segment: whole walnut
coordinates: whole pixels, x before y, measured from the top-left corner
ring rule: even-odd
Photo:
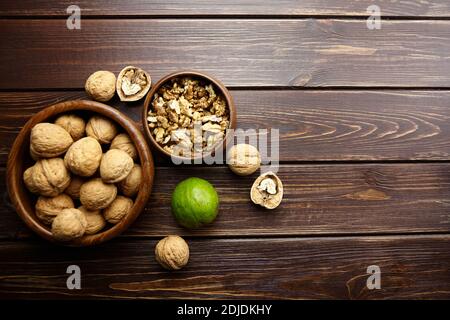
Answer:
[[[64,192],[68,195],[73,199],[79,199],[80,197],[80,191],[81,185],[85,183],[86,181],[82,178],[78,176],[73,176],[69,185],[65,190]]]
[[[88,95],[93,99],[99,101],[104,102],[108,101],[114,96],[116,88],[116,78],[113,72],[107,71],[97,71],[90,75],[87,80],[85,84],[85,90]]]
[[[74,208],[67,209],[63,209],[56,217],[53,221],[51,230],[54,238],[60,241],[69,241],[83,236],[86,230],[87,222],[85,215],[79,210]]]
[[[60,126],[68,132],[71,136],[74,141],[76,141],[82,138],[85,134],[85,121],[81,117],[74,114],[66,114],[60,116],[55,120],[55,124]]]
[[[66,165],[72,173],[85,177],[93,175],[99,167],[102,156],[102,150],[101,146],[97,140],[91,137],[85,137],[72,144],[72,145],[67,152],[64,158],[64,161]]]
[[[283,196],[283,185],[281,181],[275,173],[270,171],[263,174],[256,179],[253,184],[251,188],[250,195],[251,199],[254,203],[259,205],[268,209],[274,209],[279,206],[282,200]]]
[[[111,144],[110,149],[118,149],[124,151],[135,161],[137,160],[137,151],[135,146],[128,134],[122,133],[120,134],[119,134],[113,139]]]
[[[103,209],[109,206],[117,196],[117,187],[113,184],[107,184],[103,182],[101,178],[95,178],[88,181],[81,186],[80,191],[80,201],[83,206],[88,210],[92,211],[96,210]]]
[[[160,265],[166,269],[171,270],[178,270],[184,267],[188,263],[189,259],[189,247],[185,240],[179,236],[173,235],[169,235],[157,243],[155,250],[155,256],[157,261]]]
[[[37,217],[45,224],[50,225],[54,219],[63,209],[72,208],[75,206],[72,200],[67,194],[61,194],[55,197],[46,197],[40,196],[37,201],[35,206],[36,212]]]
[[[124,179],[128,176],[132,169],[134,164],[132,158],[124,151],[117,149],[111,149],[103,155],[101,160],[100,167],[100,175],[104,182],[109,183],[115,183],[120,181]]]
[[[70,183],[71,180],[69,172],[65,167],[63,159],[59,158],[53,158],[49,159],[42,159],[38,161],[31,167],[26,170],[23,175],[24,182],[29,191],[43,196],[52,197],[57,196],[65,190]]]
[[[30,140],[30,152],[34,157],[43,158],[50,158],[58,156],[62,154],[67,151],[67,150],[73,142],[73,140],[69,133],[64,129],[56,124],[48,123],[39,123],[34,126],[31,131]]]
[[[128,213],[132,207],[133,203],[132,199],[122,196],[117,196],[117,197],[103,212],[104,217],[108,222],[112,224],[116,224],[122,220]]]
[[[260,154],[258,150],[254,146],[247,144],[237,144],[230,148],[227,154],[227,162],[229,167],[235,174],[243,176],[249,175],[253,173],[259,169],[261,162]]]
[[[132,169],[128,176],[123,180],[119,182],[119,186],[118,184],[120,190],[124,195],[128,197],[132,197],[136,195],[138,193],[142,178],[142,168],[139,164],[135,164]]]
[[[106,226],[106,222],[103,216],[102,215],[100,210],[90,211],[85,208],[85,207],[81,206],[77,209],[84,213],[85,217],[86,217],[87,223],[85,234],[94,234],[100,231]]]
[[[109,144],[114,138],[117,134],[117,128],[115,124],[110,120],[104,117],[100,116],[91,117],[86,126],[86,132],[88,136],[97,139],[100,143],[105,144]]]

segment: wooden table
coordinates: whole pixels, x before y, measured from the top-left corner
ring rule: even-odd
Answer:
[[[321,299],[450,298],[450,4],[447,0],[411,1],[278,0],[188,1],[174,0],[76,1],[82,10],[81,30],[66,29],[66,9],[73,1],[25,1],[0,1],[0,133],[1,216],[0,229],[0,298],[192,298],[199,299],[226,298]],[[239,128],[280,128],[280,176],[285,186],[285,199],[277,210],[268,212],[254,206],[249,199],[249,189],[256,176],[238,178],[225,166],[177,167],[157,157],[156,180],[150,202],[138,220],[124,235],[99,247],[74,249],[52,245],[31,234],[10,206],[5,189],[5,162],[14,138],[28,118],[48,105],[71,99],[86,98],[83,87],[88,74],[100,69],[117,72],[126,65],[137,65],[149,71],[155,81],[174,70],[195,69],[215,75],[229,87],[236,102]],[[170,214],[170,195],[177,182],[189,176],[205,177],[216,186],[221,200],[219,217],[213,225],[191,232],[178,227]],[[156,241],[168,234],[182,234],[190,243],[191,257],[188,267],[177,273],[164,272],[155,262],[153,252]],[[80,265],[82,272],[82,290],[68,290],[66,268],[72,264]],[[381,29],[370,30],[366,24],[368,5],[379,4],[382,14]],[[122,104],[116,98],[110,104],[139,121],[142,103]],[[381,268],[381,289],[368,290],[366,284],[370,264]]]

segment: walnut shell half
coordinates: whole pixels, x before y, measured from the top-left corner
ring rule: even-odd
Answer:
[[[119,97],[121,101],[135,101],[139,100],[145,96],[149,90],[151,86],[151,78],[149,74],[145,71],[139,68],[132,66],[127,66],[120,72],[117,78],[116,89]]]
[[[254,203],[262,206],[268,209],[275,209],[280,204],[283,197],[283,185],[280,179],[272,172],[270,171],[263,174],[256,179],[252,186],[250,194],[251,199]]]

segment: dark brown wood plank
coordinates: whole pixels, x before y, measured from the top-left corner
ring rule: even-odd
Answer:
[[[245,129],[261,129],[274,128],[280,130],[280,158],[281,162],[307,161],[360,160],[450,160],[450,91],[334,91],[260,90],[255,91],[243,90],[231,90],[235,100],[238,114],[238,127]],[[86,98],[84,92],[0,92],[0,165],[4,165],[11,146],[19,130],[30,117],[44,107],[59,102],[73,99]],[[110,104],[140,122],[142,103],[124,104],[114,100]]]
[[[276,210],[268,211],[254,205],[249,198],[250,187],[258,174],[248,177],[236,177],[227,167],[157,167],[153,194],[145,210],[134,224],[124,235],[128,237],[158,237],[171,233],[192,236],[204,236],[219,237],[226,236],[323,235],[450,232],[449,200],[450,196],[450,164],[351,164],[347,165],[282,165],[278,173],[284,184],[284,200]],[[197,230],[188,231],[178,226],[171,214],[170,201],[173,190],[178,182],[190,176],[195,176],[207,179],[216,187],[220,197],[220,213],[214,224]],[[23,224],[5,198],[0,210],[2,221],[0,225],[0,238],[19,238],[28,237],[30,233]],[[6,193],[4,184],[0,188],[1,195]],[[4,182],[4,169],[1,174]]]
[[[68,249],[41,243],[13,242],[0,242],[0,299],[22,298],[33,299],[55,298],[59,299],[94,298],[182,298],[205,299],[217,298],[232,299],[386,299],[426,299],[450,299],[450,252],[448,248],[450,236],[424,236],[419,237],[378,237],[287,239],[188,239],[191,255],[189,264],[185,269],[172,273],[163,270],[156,264],[153,255],[156,240],[115,241],[97,248]],[[66,285],[66,268],[73,263],[81,267],[82,290],[67,290]],[[366,286],[368,276],[367,267],[371,265],[378,265],[381,270],[381,290],[369,290]]]
[[[380,6],[383,17],[397,16],[445,17],[450,16],[450,6],[447,0],[438,0],[422,1],[418,0],[406,1],[358,0],[351,1],[347,0],[261,0],[257,2],[250,0],[213,1],[197,0],[154,0],[150,1],[140,0],[129,0],[125,2],[117,0],[100,0],[95,1],[79,0],[76,4],[80,7],[84,16],[141,16],[145,15],[154,16],[172,16],[207,15],[218,16],[255,15],[268,16],[279,15],[292,17],[301,16],[317,16],[330,15],[335,16],[339,15],[346,16],[367,16],[367,8],[374,4]],[[48,1],[44,0],[32,0],[10,1],[0,1],[0,16],[55,16],[62,17],[67,16],[66,11],[67,7],[75,3],[71,0]]]
[[[450,49],[450,20],[405,21],[385,20],[380,30],[368,30],[365,20],[308,19],[304,20],[246,20],[208,19],[204,20],[186,19],[165,19],[83,20],[82,30],[67,30],[65,19],[35,20],[2,19],[0,23],[2,34],[0,49],[0,74],[7,75],[0,78],[0,89],[29,88],[82,88],[88,75],[100,68],[117,72],[126,65],[133,64],[143,67],[156,79],[170,72],[181,69],[196,69],[212,74],[229,86],[347,87],[351,86],[372,87],[447,87],[450,80],[448,53]]]

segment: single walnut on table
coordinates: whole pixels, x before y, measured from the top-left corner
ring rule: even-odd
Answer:
[[[188,263],[189,259],[189,247],[185,240],[178,236],[174,235],[170,235],[159,241],[155,249],[155,256],[158,263],[163,267],[168,270],[178,270],[184,267]]]
[[[109,101],[114,95],[116,88],[116,78],[113,72],[107,71],[98,71],[90,75],[85,84],[85,90],[88,95],[93,99],[98,101],[105,102]]]
[[[198,154],[211,152],[222,141],[230,123],[229,110],[225,99],[222,94],[217,93],[213,85],[201,79],[185,77],[174,79],[163,85],[153,97],[150,110],[147,119],[150,130],[157,143],[161,145],[163,149],[175,155],[186,157],[192,157]]]

